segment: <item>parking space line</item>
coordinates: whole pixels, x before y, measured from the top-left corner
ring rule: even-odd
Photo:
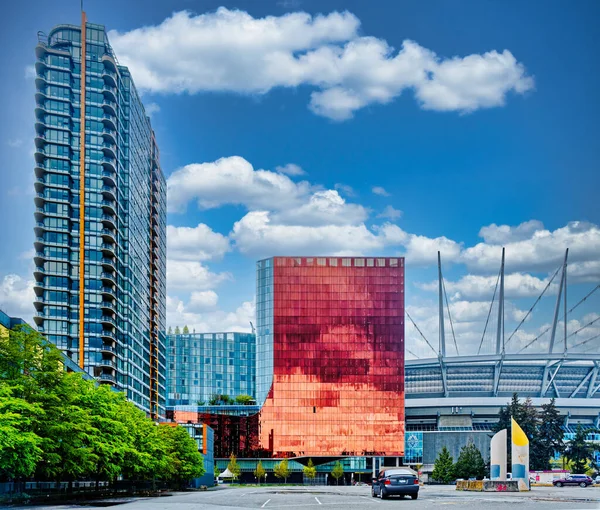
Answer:
[[[322,504],[316,496],[315,495],[315,499],[319,505],[323,505]]]
[[[268,499],[261,507],[262,508],[264,508],[271,500],[272,499]]]

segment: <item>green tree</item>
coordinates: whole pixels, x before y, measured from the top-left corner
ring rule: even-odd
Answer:
[[[205,473],[202,456],[198,450],[197,444],[183,427],[165,424],[158,427],[158,431],[166,447],[167,460],[170,472],[170,479],[176,483],[181,488],[185,487],[190,480],[201,476]]]
[[[187,325],[185,325],[183,329],[183,334],[189,334],[189,329]]]
[[[287,459],[284,459],[274,466],[274,473],[277,478],[283,478],[285,483],[287,483],[287,479],[290,475],[291,471],[290,472],[288,461]]]
[[[230,456],[230,461],[227,467],[232,474],[235,481],[240,475],[241,473],[241,468],[237,462],[236,456],[232,453]]]
[[[176,325],[174,333],[176,335],[180,335],[181,333],[181,331],[178,325],[177,327]]]
[[[568,442],[564,451],[564,456],[566,460],[572,464],[575,473],[583,473],[587,470],[588,464],[592,459],[594,451],[598,448],[598,445],[586,440],[588,434],[597,431],[593,428],[584,428],[580,425],[578,425],[574,438]]]
[[[260,459],[254,471],[254,475],[258,480],[259,486],[261,478],[266,477],[266,472],[262,465],[262,461],[261,463]]]
[[[454,466],[454,473],[457,478],[469,479],[470,478],[482,479],[485,475],[485,463],[481,454],[477,447],[470,441],[466,446],[462,447],[460,454],[456,463]]]
[[[242,405],[250,405],[255,402],[255,400],[252,396],[244,394],[235,397],[235,403]]]
[[[337,485],[339,485],[339,480],[344,474],[344,470],[342,465],[338,460],[331,471],[331,475],[336,479]]]
[[[169,326],[167,334],[170,335],[174,334],[173,333],[172,327],[170,326]]]
[[[315,477],[316,479],[316,468],[313,463],[312,458],[310,458],[307,465],[303,469],[304,477],[308,478],[310,480],[314,480]]]
[[[4,382],[0,382],[0,480],[20,479],[30,477],[34,472],[38,463],[41,459],[43,453],[40,447],[41,438],[32,431],[32,425],[35,418],[40,416],[43,410],[37,405],[28,403],[23,399],[13,397],[11,388]]]
[[[549,470],[552,468],[551,461],[554,456],[555,452],[562,453],[564,450],[564,440],[563,442],[564,433],[562,426],[564,420],[556,407],[554,398],[552,398],[548,404],[543,404],[539,427],[537,444],[533,445],[538,449],[537,459],[539,464],[532,469]]]
[[[432,479],[447,484],[454,480],[454,470],[453,459],[449,451],[446,446],[443,446],[436,459],[434,464],[434,468],[432,474]]]

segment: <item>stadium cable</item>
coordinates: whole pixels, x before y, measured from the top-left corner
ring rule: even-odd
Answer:
[[[425,341],[427,344],[433,351],[436,355],[438,354],[427,339],[426,339],[424,335],[418,327],[415,322],[410,315],[406,309],[405,312],[407,316],[410,320],[421,336]]]
[[[581,304],[589,298],[594,292],[600,288],[600,283],[574,306],[566,313],[569,314],[574,310]]]
[[[453,338],[454,343],[457,354],[457,356],[460,356],[458,348],[454,329],[448,301],[447,294],[446,292],[444,279],[442,277],[442,285],[444,293],[446,304],[447,309],[452,332]]]
[[[595,319],[591,321],[587,324],[584,326],[583,326],[577,330],[566,337],[566,339],[567,339],[577,334],[581,331],[592,325],[598,321],[600,320],[600,316]]]
[[[552,326],[553,325],[550,325],[539,335],[521,349],[516,353],[518,354],[522,352],[529,347],[540,338],[547,332],[549,331]]]
[[[418,356],[410,350],[407,348],[405,348],[407,352],[416,358],[419,359],[419,356]]]
[[[595,339],[600,337],[600,333],[596,335],[591,337],[572,346],[571,345],[571,349],[573,349],[586,344]]]
[[[490,306],[490,308],[484,329],[484,331],[482,337],[477,354],[478,355],[480,354],[481,348],[483,344],[484,339],[487,328],[491,314],[495,297],[500,279],[501,271],[499,271],[497,280],[492,299]]]
[[[541,299],[562,267],[564,266],[561,264],[552,277],[540,295],[536,300],[527,313],[505,343],[505,348],[510,341],[529,316],[535,307]]]

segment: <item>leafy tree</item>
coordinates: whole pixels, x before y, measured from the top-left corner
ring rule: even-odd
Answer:
[[[587,435],[597,430],[593,428],[584,428],[578,425],[574,438],[568,442],[564,451],[564,456],[566,460],[572,463],[574,471],[577,473],[584,473],[587,467],[588,463],[592,458],[594,451],[599,447],[591,442],[586,441]]]
[[[538,440],[535,446],[538,450],[537,457],[540,463],[533,469],[547,470],[551,469],[551,460],[554,456],[555,452],[562,453],[564,450],[564,432],[562,428],[563,419],[556,407],[554,398],[552,398],[548,404],[543,404],[539,427]]]
[[[170,335],[174,334],[173,333],[172,327],[170,326],[169,326],[167,334]]]
[[[261,478],[266,477],[266,472],[262,465],[262,463],[259,459],[259,461],[256,468],[253,473],[254,473],[254,475],[258,480],[259,486]]]
[[[287,459],[283,459],[282,461],[275,465],[274,469],[274,473],[277,478],[283,478],[285,483],[287,483],[287,478],[290,476],[291,472],[289,468],[288,461]]]
[[[337,485],[339,485],[339,480],[344,474],[344,470],[342,465],[338,460],[331,471],[331,475],[336,479]]]
[[[198,406],[205,406],[206,404],[207,403],[203,400],[198,400],[197,403]]]
[[[183,329],[183,334],[189,334],[189,329],[187,325],[185,325]]]
[[[43,412],[38,405],[29,403],[22,399],[13,397],[11,389],[6,383],[0,383],[0,479],[17,479],[29,477],[34,473],[37,463],[41,460],[43,452],[39,446],[41,442],[41,438],[31,430],[34,419]]]
[[[434,468],[432,474],[432,478],[445,484],[447,484],[454,480],[454,470],[453,459],[449,451],[446,446],[443,446],[435,461]]]
[[[313,463],[312,458],[310,458],[307,465],[303,469],[304,476],[309,479],[312,480],[317,477],[316,476],[316,468]]]
[[[235,481],[240,475],[241,473],[241,468],[237,462],[236,456],[232,453],[230,457],[230,461],[227,467],[232,474]]]
[[[250,405],[255,402],[255,400],[252,396],[244,394],[235,397],[235,401],[237,404],[244,405]]]
[[[167,458],[171,474],[170,479],[176,482],[182,489],[189,480],[202,476],[205,472],[202,455],[199,452],[196,442],[192,439],[184,428],[178,425],[172,426],[166,424],[158,427],[158,431],[166,447]]]
[[[176,335],[180,335],[181,333],[181,331],[178,325],[177,327],[176,325],[174,333]]]
[[[482,479],[485,475],[485,463],[481,454],[477,447],[470,441],[466,446],[462,447],[460,454],[456,463],[454,466],[454,474],[459,478],[467,479],[471,478]]]

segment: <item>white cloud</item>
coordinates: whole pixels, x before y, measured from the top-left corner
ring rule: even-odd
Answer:
[[[382,218],[386,218],[389,219],[393,221],[399,219],[402,215],[403,214],[401,210],[395,209],[393,206],[389,205],[376,217]]]
[[[243,253],[256,256],[289,255],[310,255],[314,254],[331,255],[358,255],[381,249],[383,245],[383,240],[368,229],[364,224],[358,225],[324,225],[311,227],[295,225],[284,225],[272,223],[270,213],[266,211],[254,211],[247,214],[240,220],[235,223],[231,235],[238,249]]]
[[[428,265],[437,263],[437,252],[440,251],[443,258],[446,262],[456,262],[460,260],[461,244],[442,236],[435,238],[431,238],[406,232],[396,225],[387,223],[376,229],[380,235],[384,237],[386,244],[391,245],[401,245],[406,249],[403,254],[406,258],[407,265]]]
[[[191,312],[195,312],[208,310],[213,308],[217,306],[218,300],[218,295],[212,289],[207,291],[196,291],[191,293],[189,302],[187,308]]]
[[[220,91],[262,95],[277,87],[297,87],[307,85],[314,87],[309,106],[314,113],[339,121],[350,118],[355,111],[371,104],[386,104],[406,90],[411,88],[423,109],[469,112],[482,108],[502,106],[509,92],[522,94],[534,88],[533,78],[527,76],[524,66],[507,50],[444,59],[413,41],[405,40],[398,53],[382,39],[357,36],[360,23],[357,17],[348,12],[312,16],[302,11],[255,19],[246,12],[222,8],[199,16],[187,11],[177,12],[157,26],[149,26],[122,33],[111,31],[109,37],[122,63],[130,67],[140,89],[165,93]]]
[[[483,235],[494,240],[501,238],[508,241],[504,243],[506,250],[506,272],[522,271],[550,271],[556,268],[563,262],[565,251],[569,247],[569,263],[596,262],[600,261],[600,228],[596,225],[584,222],[575,221],[553,231],[542,229],[533,230],[531,226],[527,228],[529,237],[524,239],[523,224],[515,228],[516,232],[514,236],[511,227],[506,228],[492,226],[482,229]],[[480,243],[465,250],[461,258],[471,271],[495,272],[499,269],[501,250],[497,244]],[[505,229],[500,234],[499,228]],[[594,263],[591,267],[597,267]]]
[[[390,196],[390,192],[389,194],[383,187],[379,186],[376,186],[372,187],[372,192],[377,195],[388,197]]]
[[[537,220],[531,220],[514,227],[507,225],[500,225],[492,224],[481,228],[479,234],[487,244],[498,245],[519,241],[531,238],[534,233],[544,228],[543,223]]]
[[[151,117],[156,113],[160,112],[160,107],[157,103],[153,102],[145,105],[145,111],[147,115],[147,116]]]
[[[187,304],[175,297],[167,296],[167,322],[171,327],[187,325],[191,331],[196,331],[197,333],[208,332],[251,332],[250,321],[254,321],[255,311],[255,305],[254,301],[245,301],[232,312],[228,312],[221,310],[214,310],[204,311],[197,313],[198,309],[194,305],[192,300]]]
[[[334,189],[342,193],[348,197],[352,197],[356,196],[356,194],[354,190],[351,186],[341,183],[337,183],[334,185]]]
[[[363,206],[356,204],[348,204],[339,194],[336,190],[316,191],[309,199],[307,203],[293,209],[282,211],[274,215],[273,218],[277,223],[309,226],[322,225],[350,225],[364,222],[368,216],[368,212]]]
[[[283,166],[277,166],[276,169],[277,172],[292,176],[296,176],[305,175],[306,173],[301,167],[292,163],[290,163]]]
[[[497,275],[491,276],[486,276],[467,274],[457,281],[451,281],[445,280],[445,284],[448,294],[454,294],[456,299],[487,299],[491,300],[497,281]],[[506,298],[538,297],[549,282],[549,278],[541,279],[526,273],[512,273],[505,275],[504,285]],[[417,283],[417,287],[423,290],[437,292],[438,288],[437,280],[432,282],[423,284]],[[546,295],[552,294],[556,294],[558,287],[558,276],[552,284]]]
[[[290,207],[295,204],[300,205],[301,199],[310,193],[312,187],[306,182],[295,183],[288,176],[278,173],[265,170],[255,170],[251,164],[242,157],[232,156],[212,162],[188,165],[174,172],[167,181],[169,210],[182,213],[189,201],[196,200],[200,208],[213,208],[226,204],[243,205],[250,209],[271,208],[277,209]]]
[[[210,260],[219,259],[230,250],[230,244],[228,238],[219,233],[215,232],[205,224],[200,223],[195,227],[183,227],[167,226],[167,243],[168,255],[170,259],[185,260]]]
[[[33,280],[27,280],[15,274],[7,274],[0,282],[0,309],[10,316],[21,318],[32,324],[32,317],[34,313],[33,303],[35,296],[33,289],[34,284]]]
[[[209,290],[214,288],[224,281],[232,279],[232,276],[228,273],[212,273],[204,266],[199,262],[167,259],[167,283],[169,292],[175,289],[181,290],[196,291]]]

